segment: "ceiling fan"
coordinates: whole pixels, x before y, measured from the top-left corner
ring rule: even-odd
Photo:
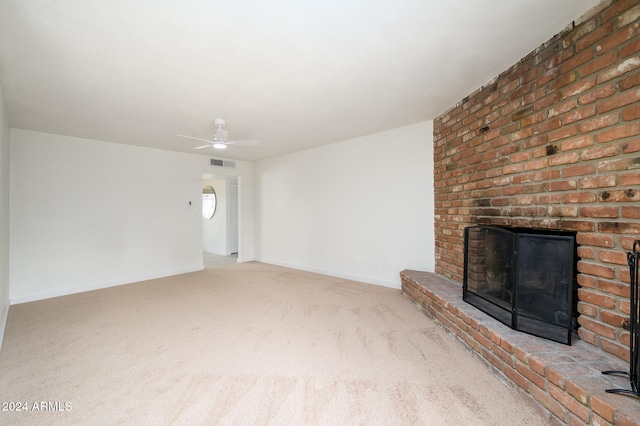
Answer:
[[[258,146],[261,142],[257,140],[245,140],[233,141],[227,140],[228,132],[222,128],[226,123],[224,119],[216,118],[213,124],[218,128],[212,140],[184,135],[177,135],[180,137],[188,138],[208,142],[206,145],[194,147],[193,149],[202,149],[210,147],[217,149],[226,149],[228,145]]]

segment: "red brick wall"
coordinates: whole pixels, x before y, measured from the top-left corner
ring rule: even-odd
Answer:
[[[629,334],[623,324],[629,313],[629,271],[625,255],[640,236],[640,0],[604,0],[601,4],[490,82],[467,97],[434,120],[436,272],[461,283],[463,272],[463,228],[475,224],[577,231],[580,328],[579,335],[584,340],[624,359],[628,358]]]

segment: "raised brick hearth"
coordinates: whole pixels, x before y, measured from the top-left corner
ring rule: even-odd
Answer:
[[[465,226],[481,225],[574,232],[576,236],[579,327],[580,340],[625,360],[629,359],[629,271],[626,254],[640,235],[640,51],[640,0],[603,0],[600,4],[501,74],[434,119],[435,273],[461,283],[463,274],[463,237]],[[491,61],[491,46],[484,54],[484,60]]]
[[[630,389],[629,378],[602,375],[601,371],[610,369],[628,371],[628,364],[596,347],[579,340],[570,346],[550,341],[513,330],[468,304],[462,300],[462,288],[458,283],[431,273],[406,270],[401,272],[402,289],[405,296],[419,305],[427,315],[432,317],[454,336],[467,349],[481,360],[501,379],[512,386],[547,418],[550,424],[583,425],[587,424],[640,425],[640,400],[633,397],[606,393],[605,389],[614,388]]]

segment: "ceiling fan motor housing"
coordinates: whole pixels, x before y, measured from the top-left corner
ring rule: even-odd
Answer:
[[[220,129],[217,129],[215,136],[215,140],[224,141],[226,141],[227,140],[228,132],[219,128]]]

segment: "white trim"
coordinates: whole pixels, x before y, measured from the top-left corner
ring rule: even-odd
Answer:
[[[393,281],[383,280],[377,278],[361,276],[357,275],[324,269],[305,266],[284,262],[267,259],[261,259],[259,258],[254,261],[269,264],[310,272],[356,281],[368,284],[378,285],[391,288],[398,289],[402,288],[401,287],[400,279],[398,271],[398,282]]]
[[[207,253],[212,254],[224,256],[230,255],[216,250],[204,248],[203,251]]]
[[[16,297],[10,299],[10,304],[13,305],[51,298],[100,289],[122,285],[148,280],[183,274],[193,272],[204,270],[204,264],[196,266],[174,270],[160,272],[158,273],[135,276],[123,279],[101,282],[75,287],[40,293]]]

